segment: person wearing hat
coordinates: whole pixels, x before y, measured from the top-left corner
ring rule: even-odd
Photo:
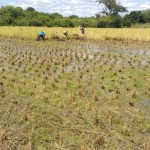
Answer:
[[[67,37],[68,36],[68,32],[66,30],[62,33]]]

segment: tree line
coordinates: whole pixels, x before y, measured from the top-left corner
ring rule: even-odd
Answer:
[[[58,27],[77,27],[80,25],[85,27],[102,28],[111,28],[115,27],[116,28],[125,27],[129,27],[133,25],[134,24],[139,23],[143,24],[146,23],[150,23],[150,9],[139,11],[132,11],[129,13],[123,16],[122,16],[118,13],[127,11],[125,7],[124,7],[119,4],[115,3],[107,6],[107,3],[100,3],[108,0],[101,0],[97,3],[102,4],[106,7],[104,9],[101,13],[91,17],[81,17],[74,15],[70,15],[72,16],[65,17],[58,13],[52,13],[52,14],[40,12],[36,11],[33,7],[29,7],[25,10],[20,7],[7,6],[3,7],[0,8],[0,26],[37,26]],[[117,2],[114,0],[109,0],[107,1],[113,2],[111,1]]]

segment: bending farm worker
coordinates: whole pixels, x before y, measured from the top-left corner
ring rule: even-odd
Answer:
[[[38,36],[37,41],[41,40],[39,39],[45,40],[45,33],[42,31],[40,31]]]
[[[68,32],[66,30],[62,33],[67,37],[68,36]]]

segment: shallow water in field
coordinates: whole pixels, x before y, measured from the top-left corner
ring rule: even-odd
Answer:
[[[145,108],[150,108],[150,99],[148,99],[141,101],[138,105],[140,106],[138,107]]]
[[[92,144],[100,145],[99,149],[119,148],[134,149],[133,145],[135,142],[135,149],[140,142],[147,141],[149,132],[150,84],[150,57],[149,53],[150,47],[150,43],[140,43],[109,41],[79,41],[75,40],[69,41],[46,41],[44,42],[24,41],[1,38],[0,43],[0,109],[2,129],[10,130],[8,141],[6,138],[6,144],[10,143],[10,149],[18,149],[11,146],[13,139],[16,139],[18,145],[18,139],[23,136],[28,138],[23,144],[27,143],[30,133],[33,133],[31,140],[32,142],[36,141],[35,136],[38,140],[37,145],[48,144],[52,142],[60,144],[57,148],[76,149],[83,149],[79,146],[83,146],[89,143],[84,149],[94,148]],[[71,143],[76,144],[77,147],[68,147]],[[110,141],[114,141],[117,147],[114,147]],[[35,147],[35,149],[39,149],[45,147]],[[48,145],[46,149],[52,148]],[[144,136],[146,140],[141,140]],[[141,143],[142,146],[147,144]],[[67,148],[62,146],[67,145]]]
[[[64,73],[69,73],[73,71],[77,72],[83,70],[89,69],[95,67],[100,64],[104,64],[109,66],[112,65],[119,65],[126,66],[130,65],[134,66],[143,65],[148,65],[150,61],[150,52],[149,47],[142,49],[142,45],[138,46],[132,44],[132,46],[125,43],[102,42],[85,42],[75,41],[67,43],[68,42],[57,42],[57,44],[45,43],[28,43],[24,42],[20,44],[19,42],[11,40],[2,39],[0,43],[0,55],[2,67],[7,71],[12,71],[17,70],[21,72],[28,72],[28,76],[36,70],[40,73],[48,73],[61,75],[59,74]],[[46,71],[44,68],[48,66]]]

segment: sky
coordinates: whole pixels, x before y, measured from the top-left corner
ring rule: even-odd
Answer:
[[[21,7],[24,9],[26,9],[28,7],[32,7],[36,9],[38,11],[50,13],[54,13],[56,12],[61,14],[64,16],[77,15],[81,17],[87,17],[94,16],[101,11],[103,7],[99,5],[95,2],[97,0],[0,0],[0,6],[10,5],[15,6]],[[150,9],[150,0],[148,3],[148,0],[116,0],[117,2],[121,2],[121,4],[127,8],[129,12],[133,10],[137,10]]]

